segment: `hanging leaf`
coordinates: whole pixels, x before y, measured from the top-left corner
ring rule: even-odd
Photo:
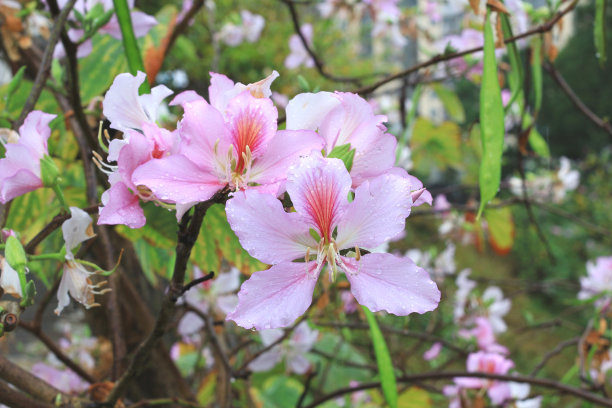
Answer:
[[[383,394],[388,405],[392,408],[398,408],[398,398],[396,380],[392,362],[387,345],[373,313],[363,305],[363,309],[370,327],[370,333],[374,348]]]
[[[494,198],[499,188],[501,177],[501,161],[503,150],[505,128],[504,121],[504,113],[497,73],[497,68],[495,56],[495,49],[492,28],[489,22],[490,13],[488,10],[484,34],[484,60],[483,73],[480,96],[480,111],[481,137],[483,152],[479,175],[481,201],[478,216],[479,217],[487,202]]]
[[[523,68],[519,51],[515,41],[512,41],[507,44],[508,52],[508,56],[510,63],[511,69],[508,73],[508,81],[511,92],[511,97],[505,108],[505,112],[508,112],[513,103],[518,99],[522,104],[522,87],[524,75]],[[513,35],[508,16],[504,15],[501,15],[502,29],[505,40],[512,37]]]
[[[441,169],[459,164],[461,160],[460,144],[461,132],[459,126],[452,122],[444,122],[440,125],[436,126],[426,118],[418,118],[415,123],[411,140],[411,148],[415,167],[425,171],[429,170],[430,166],[434,165]],[[425,165],[427,168],[420,168]]]
[[[606,29],[605,25],[606,9],[606,0],[595,0],[595,5],[594,38],[595,46],[598,58],[602,67],[605,64],[607,56],[606,55]]]
[[[145,71],[143,62],[139,47],[134,32],[131,17],[130,10],[128,6],[127,0],[113,0],[116,15],[121,31],[124,51],[128,64],[130,73],[136,75],[137,71]],[[150,88],[148,82],[145,81],[140,88],[145,93],[150,93]]]
[[[129,69],[126,61],[122,54],[123,52],[121,42],[108,35],[97,35],[92,38],[93,45],[93,49],[91,54],[84,58],[79,60],[79,72],[81,95],[82,101],[87,102],[93,98],[102,95],[111,85],[116,75]]]
[[[535,110],[534,116],[537,117],[537,113],[540,111],[542,99],[542,77],[541,54],[541,42],[540,37],[535,37],[532,46],[532,56],[531,63],[533,84],[535,96],[534,110]]]

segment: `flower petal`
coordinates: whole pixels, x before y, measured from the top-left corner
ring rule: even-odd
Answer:
[[[183,106],[185,111],[183,118],[179,123],[179,131],[181,138],[181,152],[194,163],[204,169],[214,169],[217,158],[215,154],[215,146],[220,157],[226,155],[230,147],[231,139],[231,134],[220,112],[204,100],[200,100],[188,103]]]
[[[91,227],[92,219],[90,215],[78,207],[70,207],[71,214],[71,218],[63,222],[62,227],[62,232],[65,242],[66,249],[69,253],[79,244],[95,236]]]
[[[134,172],[132,178],[135,185],[143,185],[149,188],[157,198],[163,201],[183,204],[206,201],[225,185],[219,181],[218,177],[205,169],[200,168],[183,155],[179,154],[156,160],[152,160],[138,167]]]
[[[21,298],[23,295],[19,278],[18,272],[12,268],[5,258],[0,257],[1,259],[0,267],[0,288],[6,293],[10,294],[15,297]]]
[[[252,256],[265,263],[272,264],[303,258],[309,247],[316,248],[317,244],[309,233],[309,227],[298,214],[285,212],[280,201],[273,196],[250,190],[234,194],[236,195],[226,203],[226,211],[228,222],[238,237],[243,248]]]
[[[313,273],[316,269],[316,262],[303,263],[284,262],[274,266],[268,270],[256,272],[243,284],[239,293],[239,303],[235,310],[227,316],[226,320],[230,320],[247,329],[253,328],[260,330],[284,327],[288,326],[307,310],[312,301],[312,296],[318,275]]]
[[[411,185],[408,179],[389,174],[385,174],[363,183],[356,189],[354,202],[350,203],[343,218],[338,225],[338,235],[336,241],[340,249],[350,248],[356,246],[367,248],[374,248],[384,243],[399,234],[405,228],[405,219],[410,214],[412,203],[410,192]]]
[[[249,181],[261,184],[268,184],[286,179],[287,171],[290,166],[298,157],[309,154],[314,150],[320,151],[324,145],[323,139],[314,132],[306,130],[297,131],[287,130],[281,130],[276,133],[276,135],[270,142],[267,150],[259,159],[255,160],[253,165],[249,174]]]
[[[325,159],[318,153],[302,158],[289,169],[287,180],[287,190],[297,212],[307,220],[311,226],[316,227],[321,237],[331,238],[332,232],[342,217],[348,202],[348,194],[351,184],[351,179],[342,161],[338,159]]]
[[[138,196],[131,193],[123,182],[117,182],[109,189],[102,194],[102,202],[103,206],[99,209],[98,225],[107,224],[113,225],[122,224],[132,228],[140,228],[144,226],[146,222],[143,210],[139,207],[139,200]]]
[[[226,113],[227,120],[230,125],[232,141],[238,155],[239,163],[242,159],[242,153],[246,153],[246,146],[249,146],[251,153],[254,158],[262,155],[267,148],[270,141],[276,134],[278,114],[276,108],[270,99],[266,98],[254,98],[249,91],[244,91],[235,97],[228,103]]]
[[[302,93],[297,95],[289,101],[286,107],[286,129],[291,130],[298,130],[303,129],[317,131],[326,115],[333,109],[341,103],[340,99],[334,94],[329,92],[319,92],[317,93]]]
[[[282,353],[280,347],[274,347],[266,352],[261,354],[255,359],[249,363],[248,367],[251,371],[258,372],[262,372],[270,370],[280,362],[282,358]]]
[[[390,254],[373,253],[365,255],[358,261],[352,258],[343,258],[347,278],[351,285],[351,291],[358,302],[374,312],[383,310],[393,314],[403,316],[415,312],[420,314],[436,309],[440,300],[440,292],[425,270],[416,266],[408,257],[400,258]]]
[[[147,122],[152,122],[143,109],[141,105],[139,94],[139,88],[146,78],[146,74],[139,71],[136,76],[126,73],[118,74],[105,96],[103,104],[103,115],[111,122],[110,127],[119,131],[126,132],[131,129],[141,129],[142,123]]]

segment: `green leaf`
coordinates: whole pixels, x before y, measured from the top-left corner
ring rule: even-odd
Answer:
[[[310,92],[310,86],[307,80],[301,75],[297,75],[298,85],[299,83],[300,89],[304,92]]]
[[[102,95],[110,86],[115,78],[119,73],[128,71],[128,67],[126,59],[122,57],[123,52],[121,42],[110,36],[105,36],[97,35],[92,38],[93,46],[93,50],[91,54],[84,58],[79,60],[79,74],[82,100],[86,103],[95,97]]]
[[[11,97],[18,89],[21,85],[26,67],[27,66],[22,66],[17,72],[14,76],[9,83],[7,91],[7,98],[6,102],[8,105],[9,100]]]
[[[327,156],[329,158],[337,158],[342,160],[346,168],[349,172],[351,171],[356,150],[351,148],[350,142],[343,145],[335,147]]]
[[[284,375],[277,375],[266,380],[263,384],[261,388],[251,388],[255,400],[257,405],[273,408],[295,407],[303,390],[303,385],[297,379]]]
[[[540,134],[534,126],[530,131],[528,140],[531,147],[535,153],[544,158],[550,158],[550,153],[548,145],[541,134]]]
[[[542,88],[543,84],[542,80],[541,51],[541,41],[540,37],[535,37],[533,42],[532,49],[532,58],[531,63],[533,83],[535,98],[534,108],[536,113],[533,114],[537,117],[537,112],[539,112],[541,107],[542,99]]]
[[[411,142],[412,155],[415,167],[422,171],[428,171],[433,164],[441,169],[456,165],[461,162],[461,130],[457,124],[448,121],[436,126],[426,118],[420,117],[415,121]]]
[[[601,66],[605,64],[607,56],[606,55],[606,29],[605,25],[606,7],[606,0],[595,0],[595,5],[594,38],[595,46],[596,50]]]
[[[455,122],[462,123],[465,121],[465,112],[462,104],[456,93],[455,93],[447,87],[443,85],[438,83],[433,85],[432,87],[441,101],[445,109],[449,115]]]
[[[134,32],[132,24],[130,10],[127,3],[127,0],[113,0],[114,5],[117,18],[121,30],[125,55],[127,59],[130,72],[134,75],[139,71],[145,72],[144,65],[138,44]],[[141,87],[145,94],[150,92],[150,88],[146,80]]]
[[[479,174],[479,178],[481,201],[478,216],[479,218],[487,202],[494,198],[499,189],[501,178],[501,164],[505,131],[504,118],[504,111],[501,98],[501,93],[498,80],[493,33],[489,20],[490,11],[487,11],[487,16],[484,33],[484,62],[480,96],[480,115],[482,150],[483,154]]]
[[[370,333],[372,340],[380,377],[383,394],[388,404],[391,408],[398,408],[398,398],[396,380],[392,361],[385,340],[374,315],[367,307],[363,306],[363,309],[370,327]]]
[[[506,255],[513,247],[515,235],[515,227],[512,215],[512,211],[508,206],[503,208],[484,210],[484,217],[487,222],[489,233],[489,242],[495,252],[500,255]]]

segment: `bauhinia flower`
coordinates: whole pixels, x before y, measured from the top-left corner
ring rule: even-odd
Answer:
[[[267,371],[271,369],[284,359],[286,360],[287,371],[293,372],[297,374],[303,374],[307,372],[310,367],[310,362],[306,359],[305,355],[314,345],[318,337],[318,331],[310,328],[306,322],[302,322],[297,326],[288,339],[274,346],[268,351],[259,356],[248,365],[249,369],[256,372]],[[283,331],[279,329],[261,330],[260,335],[262,340],[262,344],[266,347],[271,345],[280,339],[283,335]]]
[[[468,355],[467,364],[467,372],[479,372],[504,375],[507,374],[510,369],[514,367],[514,363],[510,360],[499,354],[481,351]],[[461,377],[453,379],[460,388],[482,389],[486,389],[487,393],[493,404],[500,404],[511,397],[510,386],[508,382],[478,378]]]
[[[410,180],[393,174],[386,174],[362,183],[356,190],[354,200],[349,202],[348,197],[352,182],[343,162],[338,159],[325,159],[319,153],[303,158],[289,169],[286,188],[296,212],[287,212],[275,197],[252,190],[237,193],[226,205],[228,220],[245,250],[260,261],[273,265],[270,269],[254,273],[241,287],[238,306],[227,318],[245,328],[268,329],[288,326],[310,306],[315,285],[322,268],[326,265],[331,279],[335,279],[338,271],[344,272],[356,301],[374,311],[384,310],[397,315],[407,315],[414,312],[422,313],[436,309],[441,294],[425,270],[418,267],[409,259],[381,253],[360,254],[359,248],[374,248],[399,234],[403,229],[413,203]],[[354,258],[340,253],[346,249],[355,251]]]
[[[308,130],[277,130],[277,111],[270,99],[265,96],[266,85],[248,87],[229,99],[237,85],[226,83],[227,77],[213,76],[213,81],[222,83],[211,90],[211,104],[193,94],[179,94],[185,113],[178,127],[181,139],[180,153],[146,163],[134,171],[133,180],[137,186],[146,186],[156,196],[165,201],[188,207],[196,203],[210,199],[214,194],[228,184],[233,189],[257,188],[276,195],[285,179],[288,167],[298,157],[322,148],[323,142],[316,133]]]
[[[597,296],[602,296],[596,301],[596,305],[599,307],[609,304],[612,298],[612,256],[606,257],[599,257],[594,261],[589,261],[586,263],[587,277],[580,277],[581,289],[578,295],[578,299],[584,300]]]
[[[19,137],[16,137],[14,131],[5,141],[0,137],[0,142],[4,144],[6,152],[5,157],[0,160],[0,203],[6,203],[16,197],[35,190],[44,186],[43,177],[41,173],[41,160],[49,161],[47,141],[51,133],[49,122],[57,116],[38,111],[29,113],[19,131]]]
[[[72,251],[83,242],[95,236],[91,225],[92,221],[91,217],[84,211],[75,207],[70,207],[71,217],[62,224],[62,231],[65,242],[66,253],[63,273],[57,293],[58,303],[55,313],[59,315],[63,309],[70,303],[70,299],[69,294],[75,300],[87,308],[99,306],[95,301],[94,294],[103,294],[111,289],[106,289],[100,290],[100,288],[105,282],[94,284],[90,281],[90,276],[96,273],[87,270],[80,262],[76,260]]]
[[[315,63],[313,59],[304,46],[303,42],[298,34],[293,34],[289,40],[289,45],[290,53],[286,58],[284,64],[288,69],[293,69],[298,68],[301,64],[308,68],[314,67]],[[300,27],[300,30],[306,41],[310,45],[312,45],[313,27],[309,24],[305,24]]]
[[[240,10],[241,24],[238,25],[230,22],[223,25],[217,36],[217,39],[222,41],[229,46],[237,46],[244,42],[254,43],[258,40],[265,25],[265,19],[260,15],[254,14],[246,10]]]
[[[357,187],[366,180],[391,171],[411,179],[411,184],[415,190],[422,189],[422,183],[417,179],[407,174],[403,169],[394,167],[397,141],[394,136],[386,132],[386,128],[383,123],[388,119],[383,115],[375,115],[371,105],[365,100],[356,94],[348,93],[338,93],[320,92],[316,93],[302,93],[293,98],[287,106],[287,129],[306,129],[317,131],[325,141],[325,151],[328,156],[336,148],[350,143],[350,148],[355,150],[353,161],[350,171],[353,187]],[[425,202],[431,204],[432,200],[431,194],[427,191],[423,191],[415,206]]]

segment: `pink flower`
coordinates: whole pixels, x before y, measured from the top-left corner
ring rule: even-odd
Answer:
[[[256,188],[272,194],[277,194],[285,180],[288,167],[297,157],[322,148],[323,142],[314,132],[306,130],[277,130],[277,111],[270,99],[264,96],[270,91],[266,80],[246,86],[235,84],[222,75],[213,74],[210,96],[211,104],[194,94],[181,93],[173,103],[182,103],[185,113],[179,125],[181,141],[178,154],[146,163],[138,167],[133,174],[133,181],[137,186],[144,185],[162,200],[188,208],[195,203],[207,200],[228,183],[232,189]],[[245,89],[232,97],[240,85]]]
[[[88,389],[89,384],[81,379],[78,375],[68,368],[59,369],[42,362],[37,362],[32,367],[32,372],[39,378],[45,381],[52,386],[65,393],[70,394],[79,394]]]
[[[327,264],[330,277],[333,281],[338,271],[344,272],[351,285],[351,291],[358,302],[373,311],[383,310],[398,315],[427,312],[436,308],[441,294],[425,270],[417,267],[409,258],[400,258],[390,254],[374,253],[360,256],[358,248],[374,248],[392,238],[403,230],[412,205],[410,180],[393,174],[386,174],[365,182],[357,188],[352,203],[347,199],[352,182],[344,164],[338,159],[326,159],[317,153],[302,159],[289,169],[286,188],[296,212],[286,213],[277,198],[251,190],[238,193],[227,203],[226,208],[229,223],[247,252],[261,261],[273,265],[270,269],[254,273],[241,287],[238,307],[226,317],[244,328],[268,329],[288,326],[309,307],[316,282],[323,266]],[[356,249],[355,258],[339,254],[343,249]],[[311,254],[316,256],[314,263],[310,258]],[[292,262],[303,259],[307,262]]]
[[[498,344],[497,343],[490,321],[484,317],[477,317],[475,320],[475,326],[470,330],[464,329],[460,330],[458,334],[462,337],[466,338],[475,337],[479,348],[484,351],[497,353],[500,354],[507,354],[508,352],[507,348]]]
[[[43,187],[40,162],[43,157],[48,156],[48,150],[47,141],[51,133],[49,122],[57,116],[38,111],[34,111],[29,113],[19,131],[19,139],[9,138],[6,143],[1,139],[6,151],[5,157],[0,160],[0,203],[6,203],[16,197]]]
[[[313,347],[318,337],[318,331],[310,328],[306,322],[302,322],[295,328],[288,341],[285,341],[273,347],[268,351],[262,354],[249,364],[249,369],[256,372],[267,371],[271,369],[283,359],[286,359],[287,371],[293,372],[297,374],[303,374],[307,372],[311,365],[305,356],[309,350]],[[272,344],[282,337],[283,331],[279,329],[262,330],[260,333],[263,345],[266,347]]]
[[[586,268],[588,276],[580,278],[581,290],[578,294],[578,299],[582,300],[591,298],[595,296],[602,295],[602,297],[596,301],[597,307],[601,307],[610,302],[612,294],[612,256],[607,257],[598,257],[594,262],[589,260],[586,264]]]
[[[314,61],[304,46],[301,39],[298,34],[293,34],[289,40],[289,45],[290,53],[286,58],[284,64],[287,69],[294,69],[302,65],[308,68],[312,68],[315,64]],[[301,32],[309,46],[312,46],[313,29],[311,24],[305,24],[300,27]]]
[[[437,342],[432,345],[430,349],[429,349],[423,354],[423,358],[428,361],[430,361],[436,358],[439,354],[442,349],[442,344],[439,342]]]
[[[251,43],[257,42],[265,25],[265,20],[261,15],[253,14],[246,10],[241,10],[241,25],[237,25],[232,23],[225,23],[216,38],[224,42],[229,46],[238,46],[244,41]]]
[[[341,298],[343,305],[343,309],[346,314],[350,314],[355,312],[356,310],[357,312],[357,304],[354,297],[350,291],[348,290],[342,290],[340,293]]]
[[[132,11],[130,14],[134,33],[137,38],[145,36],[158,22],[154,17],[139,11]],[[84,16],[95,6],[99,4],[103,6],[103,13],[113,9],[114,7],[112,0],[84,0],[75,2],[74,9]],[[98,33],[111,35],[115,39],[122,40],[122,34],[116,15],[113,15],[108,22],[98,30]],[[92,39],[88,39],[78,45],[77,58],[83,58],[90,54],[92,50]],[[68,31],[68,35],[73,42],[79,43],[85,32],[82,28],[72,28]],[[53,58],[63,58],[65,55],[65,50],[60,42],[54,50]],[[59,0],[57,5],[61,8],[65,7],[67,0]],[[128,0],[128,8],[134,9],[134,0]],[[75,16],[69,19],[76,24],[78,20]]]
[[[512,361],[499,354],[481,351],[468,355],[467,364],[467,372],[481,372],[485,373],[505,375],[515,365]],[[465,377],[461,378],[455,378],[455,382],[459,387],[477,389],[485,388],[493,404],[500,404],[511,397],[510,387],[508,383],[500,381],[481,378],[472,378]]]
[[[23,298],[23,293],[20,281],[19,274],[8,262],[4,257],[0,256],[0,288],[3,292],[11,295],[17,298]]]
[[[355,151],[353,162],[350,172],[352,179],[353,187],[357,187],[365,180],[391,171],[409,178],[414,189],[418,190],[422,188],[422,183],[415,178],[409,175],[402,169],[394,167],[397,141],[394,136],[386,132],[386,127],[382,124],[388,119],[383,115],[375,115],[371,106],[368,102],[356,94],[348,93],[338,93],[321,92],[317,93],[302,93],[293,98],[287,106],[287,129],[306,129],[317,131],[325,140],[325,150],[328,155],[337,147],[349,144]],[[419,205],[425,202],[431,204],[432,200],[431,194],[425,190],[414,205]]]

